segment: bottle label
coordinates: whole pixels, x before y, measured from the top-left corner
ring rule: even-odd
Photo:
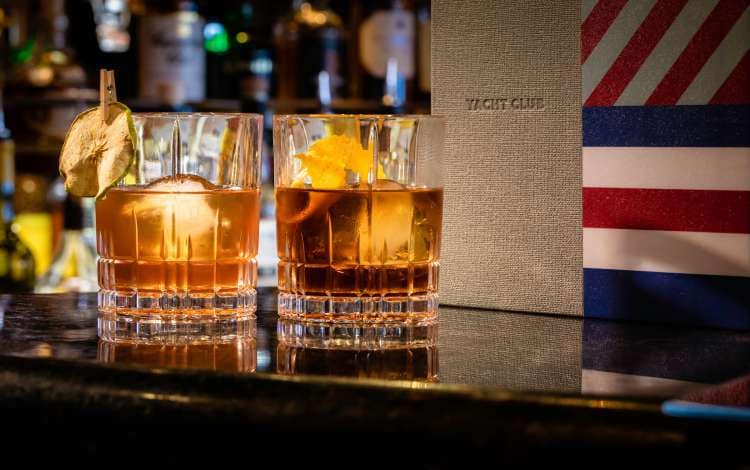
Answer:
[[[162,15],[148,15],[143,18],[140,34],[140,92],[142,97],[164,100],[178,104],[185,101],[199,101],[205,99],[205,85],[206,65],[205,52],[203,46],[203,19],[193,12],[176,12]]]
[[[371,75],[380,78],[384,78],[386,73],[386,66],[389,59],[394,58],[398,61],[398,72],[407,79],[413,78],[415,73],[414,59],[415,27],[415,18],[412,12],[404,10],[389,10],[387,11],[377,11],[364,21],[360,29],[360,61],[365,70]]]

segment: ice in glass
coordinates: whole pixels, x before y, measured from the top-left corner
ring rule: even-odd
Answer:
[[[191,175],[181,175],[176,178],[165,177],[144,187],[126,186],[112,189],[97,205],[97,236],[99,244],[99,284],[103,291],[136,291],[141,295],[160,296],[164,293],[188,293],[193,297],[205,295],[213,299],[214,294],[234,296],[253,290],[255,281],[255,259],[258,245],[259,193],[257,189],[218,187],[199,177]]]

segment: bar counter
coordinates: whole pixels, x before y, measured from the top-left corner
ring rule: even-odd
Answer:
[[[658,460],[694,465],[698,462],[735,465],[750,464],[748,407],[692,407],[687,400],[739,394],[739,405],[747,406],[749,384],[740,378],[750,373],[750,333],[444,307],[431,338],[416,345],[347,348],[334,341],[324,348],[281,340],[275,306],[276,290],[260,289],[255,335],[227,345],[159,347],[112,344],[98,340],[96,294],[8,295],[0,297],[0,414],[2,418],[4,458],[17,453],[29,461],[52,459],[59,461],[155,459],[167,463],[238,463],[246,465],[259,453],[285,464],[324,465],[345,462],[361,467],[391,465],[447,469],[479,458],[498,463],[536,463],[549,459],[584,466],[616,465]]]

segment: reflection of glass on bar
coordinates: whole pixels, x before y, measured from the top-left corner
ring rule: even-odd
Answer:
[[[96,207],[97,245],[99,253],[99,307],[102,312],[132,317],[120,323],[121,327],[133,330],[139,323],[151,337],[168,327],[160,322],[164,320],[178,320],[187,315],[195,322],[247,312],[255,309],[256,261],[258,243],[261,116],[244,114],[203,114],[155,113],[134,115],[136,130],[136,160],[123,182],[107,191]]]
[[[100,340],[98,347],[98,360],[105,363],[114,363],[145,366],[153,368],[193,368],[232,372],[250,373],[256,371],[256,341],[254,337],[247,337],[230,340],[209,341],[180,344],[160,344],[136,342],[112,342]]]
[[[358,320],[408,320],[429,318],[436,315],[443,198],[441,174],[444,128],[443,119],[429,116],[402,116],[317,115],[313,116],[277,116],[274,123],[274,137],[277,214],[277,246],[279,258],[279,312],[282,316],[312,319]]]
[[[305,374],[429,382],[438,382],[437,324],[429,321],[419,325],[387,324],[369,325],[357,323],[305,321],[280,319],[277,328],[278,342],[277,351],[277,372],[286,375]]]

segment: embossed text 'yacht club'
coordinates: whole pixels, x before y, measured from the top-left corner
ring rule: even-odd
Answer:
[[[511,97],[509,98],[469,98],[465,99],[466,105],[469,111],[516,111],[539,110],[545,109],[545,103],[544,98],[538,97]]]

